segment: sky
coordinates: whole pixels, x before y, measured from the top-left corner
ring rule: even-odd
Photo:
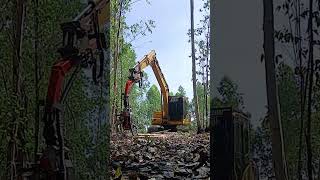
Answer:
[[[260,58],[263,51],[263,6],[262,1],[252,0],[240,1],[225,0],[221,1],[216,1],[214,12],[215,23],[214,46],[214,72],[212,72],[216,78],[213,78],[214,83],[217,84],[219,80],[223,75],[227,75],[239,85],[240,92],[243,93],[246,110],[252,114],[252,121],[254,125],[258,124],[260,119],[266,114],[266,82],[265,77],[264,62],[261,62]]]
[[[152,33],[143,38],[139,38],[132,43],[136,52],[138,60],[148,53],[152,50],[156,51],[161,70],[162,70],[168,84],[170,92],[176,93],[179,86],[183,86],[189,99],[192,99],[193,94],[192,87],[192,62],[190,57],[191,53],[191,45],[188,41],[188,37],[187,33],[190,26],[190,1],[186,0],[150,0],[151,4],[146,3],[144,0],[141,0],[134,4],[131,11],[126,16],[128,25],[133,24],[142,20],[146,20],[150,19],[155,21],[155,28]],[[150,66],[145,70],[148,74],[149,81],[159,87],[155,77]],[[195,13],[200,6],[199,2],[195,2]],[[197,22],[196,18],[200,19],[200,16],[195,17],[195,22]]]
[[[223,75],[227,75],[238,84],[240,92],[243,93],[246,108],[252,115],[252,120],[255,126],[259,119],[265,115],[266,109],[266,99],[265,78],[264,63],[260,62],[260,56],[263,51],[262,46],[263,37],[262,24],[262,2],[254,0],[240,1],[225,0],[221,1],[215,1],[215,22],[214,53],[214,60],[213,75],[214,87],[219,82]],[[187,32],[190,27],[190,0],[150,0],[151,5],[142,0],[134,4],[130,13],[126,15],[128,25],[144,20],[150,19],[154,20],[156,26],[152,34],[148,35],[133,42],[133,45],[139,60],[152,49],[156,51],[160,66],[168,83],[170,91],[176,92],[179,85],[181,85],[185,88],[188,98],[192,99],[192,83],[191,79],[192,73],[191,60],[190,56],[191,52],[191,46],[188,42]],[[195,0],[195,24],[199,23],[200,15],[198,12],[202,1]],[[146,71],[149,75],[149,81],[153,84],[158,85],[151,68],[147,68]],[[218,94],[215,90],[214,95]]]

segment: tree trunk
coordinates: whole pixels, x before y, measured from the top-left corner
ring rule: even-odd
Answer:
[[[206,99],[206,89],[205,74],[205,63],[203,59],[202,66],[202,74],[203,90],[203,100],[200,101],[203,103],[202,108],[202,117],[203,121],[202,124],[202,128],[205,129],[206,125],[206,115],[205,117],[206,111],[205,113],[206,107],[205,101]]]
[[[117,69],[118,64],[119,46],[119,40],[121,24],[122,10],[123,0],[120,1],[119,9],[118,26],[116,37],[115,47],[114,56],[113,54],[114,60],[114,77],[113,88],[114,96],[113,94],[112,110],[112,130],[116,129],[115,128],[113,125],[114,125],[116,120],[117,104],[117,73],[118,67]]]
[[[39,24],[38,10],[38,0],[35,1],[35,6],[34,23],[34,27],[35,29],[34,34],[35,38],[34,45],[34,55],[35,79],[35,122],[35,126],[34,139],[35,143],[34,152],[34,163],[38,162],[36,157],[38,149],[39,131],[39,116],[40,112],[39,101],[39,70],[38,51],[38,42],[39,44],[38,37],[38,28]]]
[[[206,53],[207,53],[206,56],[206,78],[205,95],[205,110],[206,116],[205,116],[207,120],[206,124],[206,128],[209,128],[209,124],[208,109],[208,96],[209,80],[209,54],[210,56],[209,52],[210,48],[209,47],[209,41],[210,25],[208,25],[207,39],[206,50],[207,50]]]
[[[192,0],[190,0],[191,19],[191,41],[192,59],[192,71],[193,89],[193,95],[195,107],[195,113],[197,124],[198,132],[200,132],[202,131],[202,127],[201,126],[199,113],[198,100],[197,92],[196,87],[196,81],[197,83],[196,74],[196,70],[195,53],[194,36],[194,1]]]
[[[320,180],[320,158],[318,161],[318,178],[316,179]]]
[[[298,49],[299,66],[300,84],[300,115],[299,144],[298,157],[298,161],[297,172],[298,180],[302,180],[302,172],[301,174],[302,166],[302,162],[303,142],[303,136],[304,130],[303,132],[304,127],[305,105],[306,98],[306,94],[305,87],[307,87],[307,81],[305,81],[305,75],[303,70],[302,57],[302,48],[301,35],[300,6],[300,0],[298,0],[297,3],[298,3],[297,8],[297,34],[299,38],[298,46],[297,51]]]
[[[214,144],[213,137],[214,135],[212,130],[214,126],[214,119],[212,113],[214,111],[212,111],[214,100],[213,102],[214,92],[214,85],[213,87],[214,81],[212,80],[214,80],[212,71],[214,66],[213,58],[214,36],[214,31],[213,27],[215,27],[214,17],[214,6],[213,2],[216,2],[214,1],[210,1],[210,20],[209,18],[210,26],[210,36],[209,40],[210,48],[210,86],[209,85],[210,91],[209,97],[210,103],[210,113],[209,117],[210,117],[209,121],[210,139],[210,147],[214,147],[215,142]],[[216,167],[211,167],[210,170],[210,179],[213,179],[214,169]],[[210,158],[210,164],[213,165],[214,163],[214,158]],[[212,154],[213,150],[213,148],[210,148],[210,154]]]
[[[277,180],[287,180],[287,172],[285,156],[283,141],[283,137],[281,123],[279,102],[277,90],[276,77],[274,56],[275,52],[274,43],[274,31],[273,8],[273,1],[267,0],[263,0],[264,12],[264,23],[263,27],[264,31],[264,43],[265,63],[266,77],[267,95],[269,114],[268,113],[270,123],[272,144],[272,153],[273,163],[275,175]]]
[[[21,98],[21,86],[22,82],[21,73],[21,57],[22,45],[24,24],[25,10],[25,0],[18,0],[14,2],[13,11],[13,15],[15,19],[13,25],[14,46],[13,47],[13,55],[12,72],[13,70],[12,79],[13,92],[12,117],[12,123],[10,126],[10,140],[7,151],[7,161],[9,166],[8,170],[9,170],[7,179],[11,179],[12,180],[16,177],[17,173],[16,164],[16,160],[18,152],[17,147],[18,146],[17,141],[18,128],[19,128],[17,121],[19,120],[20,116],[20,109],[22,101]]]
[[[312,163],[312,153],[311,134],[311,129],[312,101],[313,80],[314,72],[313,50],[313,25],[312,21],[313,17],[313,0],[309,0],[309,18],[308,22],[309,34],[309,53],[310,71],[309,80],[308,99],[308,110],[307,114],[308,118],[307,117],[306,131],[306,135],[307,155],[307,165],[308,179],[311,180],[313,179],[313,175],[312,168],[313,170]]]

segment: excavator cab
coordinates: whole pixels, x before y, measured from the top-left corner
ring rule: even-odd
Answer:
[[[190,120],[187,119],[187,101],[186,97],[180,96],[168,96],[168,117],[166,118],[163,117],[163,111],[155,112],[154,112],[152,120],[152,125],[155,126],[163,126],[165,130],[166,129],[170,129],[172,131],[176,131],[177,129],[176,127],[179,125],[190,125]]]
[[[177,121],[184,120],[186,118],[187,114],[187,106],[186,108],[187,103],[186,98],[182,96],[169,96],[169,106],[168,104],[169,110],[169,119],[172,121]]]

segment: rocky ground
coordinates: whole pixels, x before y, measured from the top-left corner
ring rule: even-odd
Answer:
[[[137,136],[133,137],[121,135],[113,135],[111,139],[111,154],[113,169],[112,171],[113,175],[113,179],[134,179],[209,179],[210,164],[209,163],[209,133],[202,134],[175,132],[161,132],[163,133],[145,134],[138,134]]]

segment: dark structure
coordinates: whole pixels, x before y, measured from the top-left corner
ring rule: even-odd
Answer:
[[[211,171],[213,179],[226,180],[242,179],[242,178],[246,172],[246,176],[255,177],[255,172],[252,173],[250,170],[254,169],[250,161],[250,150],[249,152],[250,140],[249,136],[250,130],[250,124],[248,116],[241,112],[235,111],[232,108],[228,107],[226,108],[213,108],[211,111],[211,136],[212,158],[211,163],[213,167]]]
[[[176,120],[179,119],[185,119],[187,114],[186,107],[186,98],[181,96],[169,96],[169,115],[170,119]]]

